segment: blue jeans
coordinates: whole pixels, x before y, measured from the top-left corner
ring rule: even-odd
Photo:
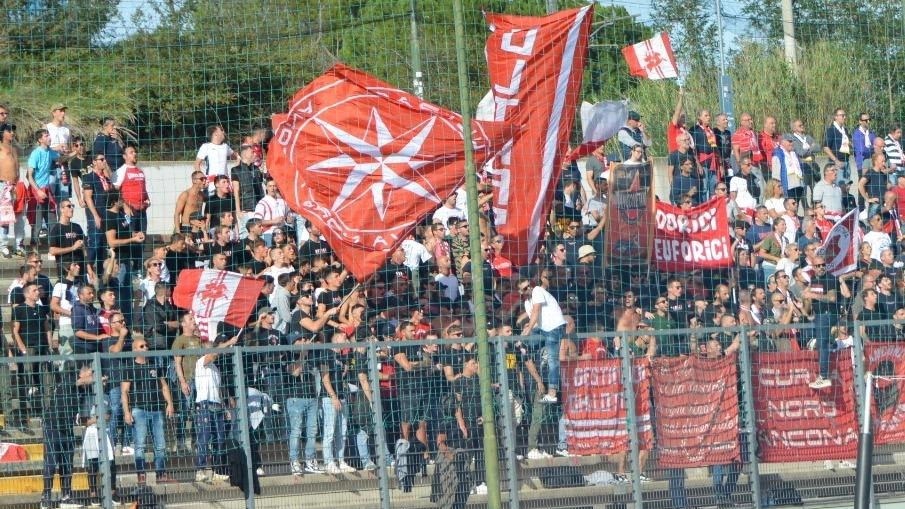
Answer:
[[[134,422],[135,452],[135,466],[138,473],[145,473],[145,461],[144,452],[149,426],[153,435],[155,472],[159,475],[165,471],[166,445],[164,419],[164,411],[146,411],[136,407],[132,412]]]
[[[345,400],[341,400],[342,406],[341,410],[337,411],[334,407],[331,398],[321,398],[324,423],[324,429],[322,443],[324,462],[328,464],[335,461],[344,461],[345,444],[348,421],[348,409]]]
[[[115,383],[108,392],[110,418],[108,424],[108,434],[111,444],[115,447],[118,442],[117,425],[122,422],[124,434],[122,443],[119,445],[131,446],[133,441],[133,426],[126,424],[123,420],[123,409],[121,399],[121,387],[119,383]]]
[[[302,424],[304,419],[306,429],[305,434],[305,460],[315,460],[316,444],[318,407],[316,398],[287,398],[286,403],[286,410],[289,423],[289,462],[299,461],[299,442],[301,435]]]
[[[212,457],[212,463],[221,463],[223,459],[223,445],[225,441],[225,419],[222,404],[198,403],[194,423],[197,440],[196,449],[197,453],[195,465],[199,470],[208,466],[207,460],[209,453]],[[213,448],[209,450],[208,444],[212,442]],[[213,466],[222,466],[218,464]]]
[[[838,184],[843,181],[847,181],[850,180],[851,172],[852,161],[852,157],[851,157],[842,164],[837,173],[837,179],[836,183]],[[858,170],[859,174],[861,173],[860,167]]]
[[[91,211],[86,209],[87,219],[87,262],[93,265],[97,274],[103,274],[102,262],[106,257],[105,249],[108,248],[104,231],[96,227]]]
[[[814,320],[815,328],[815,336],[819,354],[819,366],[820,376],[826,379],[829,379],[829,360],[831,351],[835,345],[835,341],[831,337],[831,329],[835,316],[828,313],[817,313]]]
[[[687,503],[687,495],[685,487],[685,473],[684,469],[678,468],[667,469],[668,483],[668,491],[669,495],[672,500],[674,509],[681,509],[686,507]]]
[[[564,324],[550,331],[544,331],[540,329],[535,329],[534,333],[539,334],[543,337],[548,356],[548,390],[554,390],[559,388],[560,384],[560,346],[564,330]]]

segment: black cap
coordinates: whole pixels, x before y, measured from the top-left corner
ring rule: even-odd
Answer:
[[[628,112],[628,120],[640,121],[642,117],[639,113],[633,110]]]
[[[739,228],[748,229],[749,225],[746,221],[738,220],[733,223],[733,228]]]

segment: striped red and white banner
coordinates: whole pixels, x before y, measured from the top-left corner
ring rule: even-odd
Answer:
[[[665,31],[652,38],[626,47],[622,51],[630,70],[631,76],[656,80],[678,77],[678,69],[676,61],[671,45],[669,36]]]
[[[186,269],[180,272],[173,295],[173,302],[177,307],[190,310],[194,313],[202,338],[212,337],[217,323],[225,322],[236,327],[244,327],[252,311],[265,282],[259,279],[244,277],[237,273],[210,269]]]

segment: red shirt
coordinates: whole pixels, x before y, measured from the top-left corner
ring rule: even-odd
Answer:
[[[150,198],[146,189],[146,180],[143,172],[140,168],[133,166],[123,166],[124,173],[120,187],[121,196],[126,204],[133,209],[138,210],[144,210],[147,206],[143,203]]]
[[[905,217],[905,189],[897,185],[890,189],[896,194],[897,203],[897,207],[900,220]]]
[[[492,268],[502,277],[505,278],[511,278],[513,273],[512,268],[512,264],[510,260],[496,253],[491,261]]]
[[[765,159],[757,140],[757,136],[752,129],[740,128],[731,136],[732,145],[738,148],[740,154],[751,153],[752,163],[759,163]]]
[[[678,145],[676,139],[680,133],[688,134],[684,126],[680,127],[675,124],[670,122],[667,127],[667,144],[669,153],[676,151],[678,149]]]
[[[765,160],[769,160],[772,156],[773,152],[776,147],[779,140],[779,136],[775,134],[771,135],[763,131],[759,135],[759,142],[761,151]]]

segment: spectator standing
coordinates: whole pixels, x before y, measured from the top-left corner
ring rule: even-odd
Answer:
[[[124,213],[130,220],[132,231],[146,233],[148,225],[147,210],[150,205],[150,199],[147,190],[145,173],[137,166],[138,157],[136,147],[129,145],[124,150],[124,164],[117,169],[115,175],[114,187],[119,190],[124,204]]]
[[[25,222],[24,200],[17,196],[26,188],[19,182],[19,175],[18,150],[14,143],[16,126],[8,123],[0,123],[0,195],[4,201],[13,205],[14,216],[11,221],[0,226],[0,254],[9,259],[12,254],[7,244],[10,226],[12,223],[15,242],[14,250],[17,256],[25,257],[25,251],[23,246]],[[20,210],[19,203],[23,204]]]
[[[637,111],[629,111],[626,123],[627,124],[621,127],[617,134],[622,161],[627,161],[630,156],[632,148],[637,145],[641,146],[645,154],[645,160],[647,148],[651,146],[651,140],[645,131],[644,125],[641,121],[642,117]]]
[[[205,208],[205,212],[208,228],[214,228],[220,225],[221,216],[225,213],[236,213],[236,201],[230,190],[231,181],[229,175],[219,175],[215,181],[215,192],[209,198]]]
[[[767,173],[770,169],[768,165],[770,164],[770,159],[780,141],[779,135],[776,131],[776,119],[771,116],[767,116],[764,120],[763,128],[759,135],[759,141],[760,149],[764,157],[760,164],[765,177],[768,177]],[[771,173],[770,178],[777,178],[778,176]]]
[[[93,285],[83,284],[78,291],[78,302],[73,304],[72,313],[72,324],[74,336],[72,347],[75,353],[94,353],[102,351],[102,341],[106,340],[109,336],[103,332],[99,319],[97,310],[93,304],[95,297],[95,289]]]
[[[827,271],[825,258],[817,256],[814,261],[815,274],[811,279],[810,287],[804,290],[803,297],[812,301],[812,311],[814,315],[815,333],[819,355],[819,376],[809,384],[812,389],[818,390],[831,387],[832,383],[829,372],[829,358],[835,342],[831,335],[832,325],[838,322],[838,314],[840,297],[851,298],[851,293],[845,282],[840,280]]]
[[[135,449],[135,468],[137,472],[137,481],[139,486],[146,486],[146,471],[144,450],[149,429],[153,437],[154,455],[154,464],[157,485],[176,482],[165,472],[166,445],[164,417],[171,417],[175,414],[172,399],[166,377],[166,371],[155,358],[141,355],[135,358],[130,368],[126,370],[121,386],[121,396],[125,422],[129,425],[134,425]],[[135,353],[147,353],[148,343],[143,339],[136,338],[131,345]]]
[[[115,119],[107,117],[102,120],[101,126],[101,131],[94,140],[92,153],[97,157],[103,154],[110,168],[118,168],[124,164],[124,156],[123,154],[125,146],[117,127]]]
[[[67,162],[71,183],[72,195],[80,207],[85,208],[85,204],[82,191],[82,175],[90,171],[91,159],[86,156],[86,143],[81,136],[73,136],[71,146],[72,148]]]
[[[47,232],[43,225],[50,225],[50,212],[55,208],[54,187],[56,180],[54,173],[54,166],[60,157],[59,153],[50,148],[50,135],[46,129],[40,129],[35,132],[34,138],[36,145],[29,157],[28,164],[27,180],[31,188],[31,193],[37,204],[31,234],[31,241],[33,246],[38,246],[39,230],[45,237]]]
[[[252,217],[259,218],[263,227],[262,238],[268,247],[272,247],[272,241],[273,233],[275,229],[291,222],[291,212],[286,201],[280,196],[275,180],[271,179],[266,182],[265,188],[266,193],[256,205]]]
[[[102,223],[107,245],[113,250],[114,257],[119,263],[118,273],[113,275],[117,280],[120,288],[131,288],[132,270],[141,263],[142,245],[145,238],[145,233],[133,231],[129,221],[123,212],[124,204],[119,192],[114,190],[107,195],[108,201]],[[120,306],[126,318],[127,324],[132,324],[132,299],[128,292],[120,292]]]
[[[73,201],[69,198],[64,198],[60,204],[60,213],[59,222],[52,227],[49,236],[49,254],[56,258],[57,277],[61,280],[70,264],[75,263],[87,269],[87,274],[91,280],[97,278],[92,265],[85,266],[85,236],[81,226],[73,222],[74,208]]]
[[[195,360],[194,372],[195,380],[195,427],[197,442],[195,463],[196,471],[195,482],[227,481],[230,476],[217,473],[216,469],[226,466],[224,447],[226,437],[225,430],[225,415],[226,407],[221,387],[221,373],[215,361],[221,348],[216,348],[209,342],[204,342],[206,353]],[[193,323],[194,319],[190,313],[185,313],[183,321],[184,325],[188,320]],[[206,470],[209,464],[214,468],[209,474]],[[191,325],[188,330],[193,331]],[[211,457],[210,463],[207,456]]]
[[[887,162],[890,170],[890,185],[896,185],[897,176],[903,174],[903,153],[901,145],[902,130],[901,126],[896,124],[891,127],[888,134],[884,139],[884,152],[887,158]]]
[[[852,142],[855,159],[856,168],[859,172],[863,167],[863,162],[869,159],[873,153],[873,147],[876,136],[875,132],[870,129],[871,116],[862,111],[859,115],[859,122],[858,127],[852,132]]]
[[[258,203],[264,196],[263,176],[259,168],[254,164],[255,158],[253,146],[243,144],[240,148],[240,157],[239,164],[231,169],[232,191],[236,201],[235,208],[240,238],[244,239],[248,235],[246,224],[251,217]]]
[[[708,110],[704,109],[699,112],[697,123],[692,127],[690,131],[694,144],[694,151],[698,159],[698,162],[703,173],[703,185],[701,189],[703,198],[701,199],[707,199],[713,194],[713,190],[718,176],[717,171],[719,169],[718,160],[718,148],[716,135],[711,126],[711,115]]]
[[[50,407],[45,410],[42,421],[44,448],[43,485],[40,507],[46,509],[53,507],[50,497],[55,473],[59,473],[62,495],[59,507],[63,509],[74,509],[82,506],[72,498],[72,464],[74,456],[75,438],[73,428],[79,408],[80,393],[83,388],[92,386],[94,374],[90,367],[84,366],[75,373],[71,364],[67,364],[53,393]]]
[[[678,145],[677,138],[681,135],[687,135],[688,131],[686,127],[686,116],[683,110],[683,105],[685,92],[683,87],[679,87],[676,103],[673,114],[667,126],[667,150],[670,152],[676,151]]]
[[[333,348],[319,351],[319,356],[317,363],[321,374],[322,392],[321,402],[324,422],[322,446],[326,473],[333,475],[344,473],[356,471],[344,461],[345,444],[348,420],[348,407],[346,403],[348,388],[346,377],[348,372],[346,356],[342,354],[343,344],[347,343],[347,336],[341,332],[336,332],[332,338]]]
[[[205,173],[208,185],[208,191],[212,193],[214,188],[214,181],[218,175],[229,175],[227,167],[229,160],[235,158],[235,154],[231,147],[226,142],[226,136],[225,131],[221,125],[213,125],[207,128],[208,137],[210,141],[203,144],[199,149],[194,164],[195,170],[206,172]]]
[[[716,116],[715,125],[713,129],[717,143],[717,152],[718,162],[724,181],[728,180],[733,174],[731,162],[732,152],[732,146],[731,144],[732,134],[729,128],[729,122],[728,115],[721,113]]]
[[[871,166],[862,175],[858,183],[858,191],[863,200],[863,209],[867,211],[867,216],[870,217],[880,212],[888,179],[885,173],[885,155],[881,154],[874,154],[871,158]]]
[[[315,360],[320,353],[304,350],[299,352],[292,352],[293,361],[288,363],[286,368],[289,376],[285,384],[286,407],[289,429],[289,456],[291,473],[295,476],[300,476],[304,473],[320,474],[324,471],[318,464],[316,457],[316,446],[319,404],[318,406],[316,379],[317,373]],[[310,330],[293,341],[294,346],[309,345],[313,342]],[[299,446],[303,424],[305,429],[304,468],[300,461]],[[310,314],[310,291],[299,300],[308,299],[307,309]]]
[[[842,191],[836,180],[838,168],[835,164],[831,163],[825,166],[823,170],[823,179],[814,185],[812,193],[813,203],[823,205],[826,214],[832,216],[837,219],[842,217],[847,211],[843,210],[842,197]]]
[[[187,433],[189,421],[197,421],[195,413],[196,388],[195,381],[195,373],[196,363],[201,356],[197,354],[184,354],[179,350],[197,350],[202,348],[202,341],[198,334],[196,321],[191,313],[186,312],[182,314],[180,321],[181,333],[173,340],[172,348],[175,352],[173,362],[177,379],[176,387],[178,391],[174,397],[178,398],[179,404],[174,403],[177,408],[176,445],[175,449],[191,450],[189,437]]]
[[[174,224],[173,233],[187,233],[191,231],[191,218],[193,214],[201,213],[208,197],[206,189],[206,177],[202,171],[196,170],[191,175],[191,186],[179,195],[173,217]]]
[[[547,278],[541,278],[541,284],[532,285],[528,279],[521,279],[517,286],[519,294],[523,300],[525,312],[528,319],[522,331],[523,336],[539,333],[543,338],[548,358],[549,367],[547,385],[547,393],[541,400],[546,403],[554,403],[558,401],[557,394],[560,384],[560,371],[559,354],[562,337],[566,322],[559,304],[546,287]]]
[[[68,156],[70,155],[72,138],[70,129],[65,123],[65,117],[67,112],[67,108],[63,103],[59,103],[52,106],[51,111],[52,119],[44,126],[50,136],[50,148],[54,150],[62,156],[58,161],[54,173],[56,184],[54,188],[55,203],[59,204],[62,198],[71,196],[70,191],[71,182],[68,169]]]
[[[114,191],[108,164],[104,155],[95,153],[91,169],[82,176],[82,194],[86,209],[87,235],[87,262],[94,266],[95,273],[99,275],[102,271],[101,265],[106,255],[107,244],[103,222],[103,218],[107,205],[108,195]]]
[[[795,137],[790,134],[786,134],[781,137],[779,146],[774,149],[771,161],[772,173],[780,181],[784,194],[788,198],[795,198],[796,204],[806,195],[804,187],[804,169],[803,164],[794,150],[794,143]]]
[[[759,190],[764,189],[766,181],[764,175],[761,170],[761,166],[769,155],[763,153],[760,146],[757,134],[753,129],[753,121],[750,113],[743,113],[740,118],[740,126],[732,136],[732,149],[735,160],[741,165],[742,158],[747,158],[752,165],[751,169],[757,184],[758,193],[755,193],[753,188],[749,184],[749,190],[756,198],[760,198]]]
[[[841,171],[837,175],[837,183],[850,180],[850,171],[849,158],[853,151],[852,142],[849,132],[845,126],[846,117],[847,117],[845,110],[841,108],[837,108],[834,113],[833,122],[826,128],[824,139],[824,146],[823,150],[826,155],[836,166]]]

